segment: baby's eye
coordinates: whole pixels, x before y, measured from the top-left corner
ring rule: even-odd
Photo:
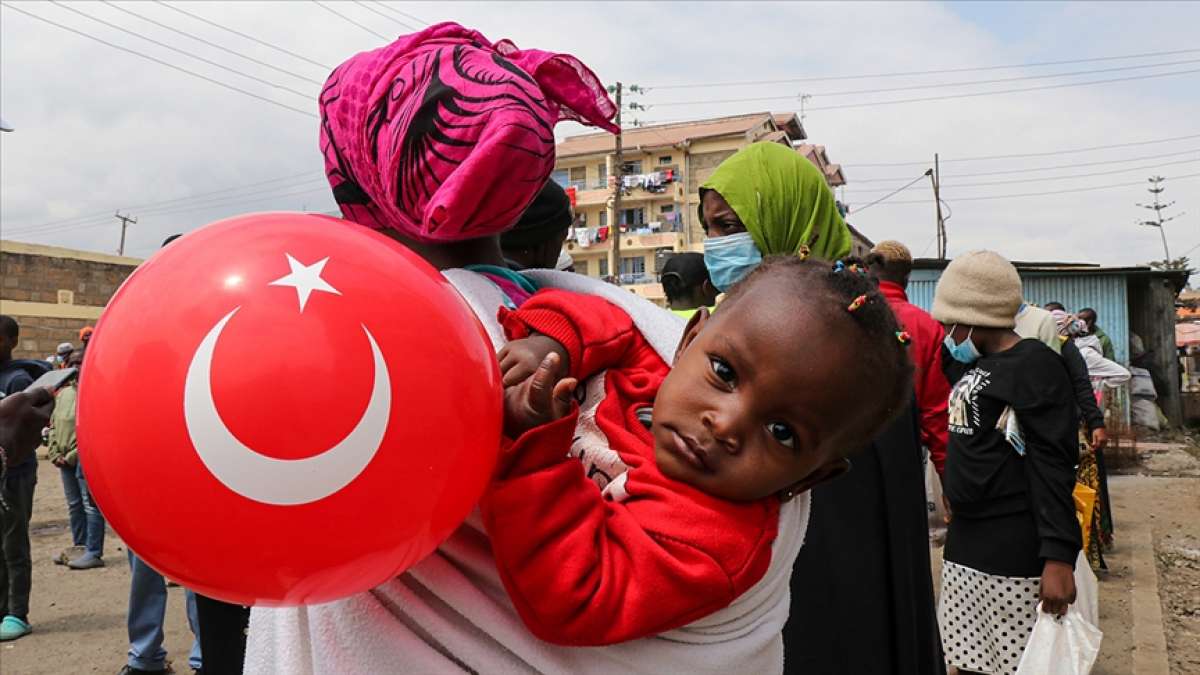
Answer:
[[[710,357],[710,365],[715,375],[724,382],[731,385],[736,381],[736,374],[730,365],[723,360],[717,357]]]
[[[791,427],[785,424],[777,422],[772,422],[767,425],[767,429],[774,439],[782,445],[786,447],[795,449],[795,434]]]

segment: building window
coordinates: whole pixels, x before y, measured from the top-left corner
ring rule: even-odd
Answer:
[[[622,168],[622,174],[627,175],[642,174],[642,162],[638,160],[636,161],[628,161],[623,163]]]
[[[599,212],[599,222],[598,227],[607,227],[608,224],[607,211],[606,209]]]
[[[574,263],[575,272],[584,276],[589,276],[589,261],[585,259],[582,260],[576,260]]]
[[[675,204],[662,204],[660,211],[663,214],[667,214],[674,213],[675,209]]]
[[[640,226],[644,224],[644,209],[639,207],[631,209],[622,209],[620,222],[622,226]]]
[[[597,182],[593,187],[596,189],[606,189],[608,186],[608,168],[606,163],[601,163],[597,165]]]
[[[572,224],[573,227],[587,227],[587,213],[583,211],[576,212],[575,221]]]
[[[658,165],[668,165],[672,163],[672,156],[660,156],[658,159]]]
[[[565,168],[560,170],[554,170],[551,175],[551,179],[553,180],[561,186],[565,188],[569,182],[569,177],[568,172]]]
[[[607,257],[603,257],[599,259],[599,277],[607,277],[609,274],[609,268],[608,261]]]
[[[578,189],[584,189],[586,185],[586,166],[579,166],[569,168],[569,185],[577,188]]]
[[[621,276],[623,281],[627,279],[631,280],[645,277],[645,258],[641,256],[635,257],[622,257],[620,267]]]

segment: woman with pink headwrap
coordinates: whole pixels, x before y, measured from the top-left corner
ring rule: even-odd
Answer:
[[[572,119],[613,131],[616,109],[596,77],[583,63],[568,55],[519,48],[507,41],[492,43],[478,32],[445,22],[350,59],[332,72],[321,94],[320,145],[334,195],[348,221],[376,229],[404,243],[440,270],[467,300],[498,350],[506,341],[496,318],[500,306],[517,306],[543,286],[603,296],[626,310],[651,346],[669,363],[684,326],[680,319],[619,288],[583,276],[549,270],[515,273],[506,267],[498,235],[513,226],[547,180],[555,162],[553,127],[558,120]],[[526,629],[504,590],[477,510],[439,549],[398,578],[362,595],[319,606],[252,610],[245,666],[246,673],[533,672],[767,672],[783,670],[780,631],[787,615],[789,570],[802,541],[808,509],[797,506],[781,516],[771,567],[761,581],[724,610],[671,633],[605,647],[569,648],[541,642]]]

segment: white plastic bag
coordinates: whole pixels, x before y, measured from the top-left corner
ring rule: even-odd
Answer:
[[[1074,574],[1076,589],[1076,599],[1072,607],[1078,609],[1083,619],[1093,626],[1099,626],[1098,593],[1098,581],[1090,566],[1085,554],[1081,551],[1076,561]]]
[[[1037,619],[1018,666],[1016,675],[1088,675],[1099,653],[1102,634],[1100,630],[1085,620],[1073,604],[1062,618],[1042,612],[1039,603]]]

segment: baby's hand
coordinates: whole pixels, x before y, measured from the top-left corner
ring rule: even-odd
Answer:
[[[516,439],[528,430],[562,418],[569,413],[577,380],[573,378],[560,378],[557,374],[561,368],[562,359],[557,353],[551,352],[545,356],[530,376],[518,383],[505,388],[505,434],[510,438]]]
[[[526,338],[511,341],[502,348],[498,355],[503,377],[503,385],[507,387],[519,384],[534,374],[549,353],[559,355],[558,365],[553,373],[555,381],[567,374],[568,364],[568,356],[565,348],[555,340],[544,335],[534,334]]]

